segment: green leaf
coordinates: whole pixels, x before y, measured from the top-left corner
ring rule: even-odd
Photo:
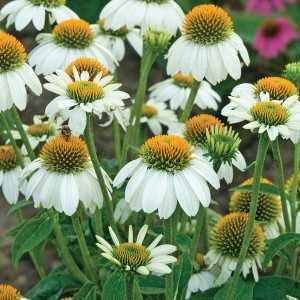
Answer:
[[[16,203],[17,204],[12,205],[8,211],[7,215],[9,216],[21,209],[25,207],[29,206],[33,204],[33,201],[31,200],[23,200]]]
[[[25,253],[32,250],[46,240],[52,232],[53,228],[53,220],[46,214],[42,214],[42,215],[34,217],[26,222],[17,233],[16,237],[12,246],[12,262],[15,267],[17,266],[20,259]]]
[[[124,297],[126,294],[126,279],[124,274],[119,271],[115,271],[107,280],[103,286],[102,299],[109,300],[124,300],[128,297]]]
[[[269,194],[273,194],[280,195],[279,189],[275,185],[271,184],[267,184],[263,183],[261,184],[260,185],[260,192],[266,193]],[[253,187],[252,183],[251,185],[242,185],[235,187],[229,190],[231,191],[248,192],[252,192],[253,188]]]
[[[177,234],[176,237],[176,244],[177,244],[179,249],[181,252],[185,252],[189,253],[191,248],[192,241],[190,237],[188,235],[184,234]]]
[[[78,284],[78,282],[72,277],[68,275],[61,274],[57,274],[55,275],[51,275],[46,278],[41,280],[36,286],[27,293],[26,297],[32,300],[59,299],[62,293],[65,288],[76,288]]]
[[[268,248],[265,254],[265,257],[263,263],[263,268],[266,268],[269,263],[273,257],[274,256],[280,251],[285,248],[292,244],[296,244],[300,243],[300,234],[294,233],[285,233],[274,239],[270,241],[269,247]]]
[[[192,263],[190,257],[188,253],[184,253],[180,258],[179,263],[175,267],[173,272],[174,276],[174,284],[175,290],[174,295],[175,293],[175,299],[181,299],[181,295],[185,292],[188,282],[192,273],[193,268]]]
[[[287,295],[298,298],[300,297],[300,283],[296,282],[289,278],[276,276],[266,277],[260,278],[259,282],[256,283],[254,289],[254,295],[253,300],[286,300]]]
[[[149,276],[139,276],[137,277],[140,288],[142,292],[142,294],[148,295],[152,295],[163,294],[164,292],[165,284],[165,280],[161,277],[156,276],[152,275],[147,275]]]
[[[214,298],[214,297],[219,290],[219,288],[212,288],[214,289],[210,289],[204,292],[200,292],[192,294],[192,298],[191,296],[190,300],[213,300]]]
[[[87,283],[80,288],[80,289],[73,297],[74,300],[97,300],[97,296],[96,291],[97,293],[97,287],[95,284],[91,283]]]

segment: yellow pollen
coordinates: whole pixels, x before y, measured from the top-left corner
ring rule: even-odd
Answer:
[[[207,128],[209,130],[215,126],[223,126],[221,120],[214,116],[209,114],[201,114],[191,118],[186,122],[184,130],[184,135],[185,137],[192,145],[197,146],[204,146],[207,140],[206,136],[206,132]]]
[[[209,4],[203,4],[195,7],[187,14],[184,20],[183,27],[183,32],[187,38],[196,43],[204,45],[212,45],[225,40],[229,37],[233,30],[233,26],[231,18],[226,11],[219,7],[215,5]]]
[[[14,150],[12,146],[10,145],[3,145],[1,146],[0,147],[0,170],[4,171],[8,171],[14,169],[17,165],[17,158]]]
[[[66,20],[61,22],[53,28],[53,33],[54,41],[59,45],[67,48],[84,49],[90,46],[93,41],[95,36],[90,26],[90,24],[83,20],[79,19],[72,19]]]
[[[102,73],[102,77],[110,74],[108,69],[101,64],[98,60],[91,58],[86,57],[82,57],[75,60],[71,63],[69,64],[65,70],[65,71],[74,81],[73,72],[73,66],[75,66],[79,74],[80,74],[86,70],[89,74],[91,82],[99,73]]]
[[[191,74],[187,75],[185,75],[181,72],[179,72],[172,76],[172,78],[173,80],[176,85],[183,87],[191,87],[193,83],[193,76]]]
[[[26,59],[26,51],[24,47],[21,42],[20,42],[13,36],[9,34],[2,32],[0,32],[0,73],[11,71],[12,71],[18,68],[24,64]]]
[[[289,97],[300,94],[296,86],[290,81],[284,78],[278,77],[266,77],[257,81],[256,86],[257,91],[257,95],[258,95],[262,92],[268,92],[270,95],[271,99],[276,100],[285,100]]]
[[[79,103],[85,103],[92,102],[94,101],[102,98],[104,92],[102,87],[98,84],[94,82],[90,81],[86,81],[82,80],[83,81],[76,81],[68,85],[67,89],[67,93],[69,97],[75,100]]]
[[[21,295],[19,291],[15,288],[9,285],[4,284],[0,284],[0,300],[19,300],[21,299]]]
[[[153,106],[146,104],[144,104],[143,107],[143,113],[147,118],[151,118],[157,115],[158,114],[158,110]]]

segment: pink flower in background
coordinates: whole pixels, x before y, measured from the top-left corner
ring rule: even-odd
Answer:
[[[267,20],[259,29],[256,34],[254,40],[254,49],[256,49],[261,56],[268,59],[273,58],[277,56],[285,50],[289,43],[297,38],[297,33],[293,25],[286,19],[282,17],[280,17],[274,20]]]
[[[280,11],[284,9],[286,3],[293,3],[296,1],[294,0],[248,0],[247,6],[247,10],[253,11],[261,15],[268,16],[272,14],[273,9]]]

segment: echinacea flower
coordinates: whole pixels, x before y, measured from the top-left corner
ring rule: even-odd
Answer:
[[[275,10],[280,11],[284,9],[286,3],[293,3],[296,1],[294,0],[248,0],[247,5],[247,10],[255,12],[259,14],[259,15],[268,16],[272,14],[273,10]]]
[[[2,145],[0,148],[0,186],[2,187],[2,191],[4,196],[8,202],[8,203],[13,204],[17,203],[19,195],[20,189],[19,184],[19,180],[21,176],[22,170],[17,160],[16,154],[14,150],[11,145]]]
[[[195,216],[199,210],[200,204],[205,207],[209,207],[211,196],[207,181],[217,190],[220,185],[218,177],[209,162],[205,159],[193,154],[192,147],[187,141],[180,137],[176,136],[160,135],[149,139],[141,146],[139,158],[130,162],[122,168],[116,177],[113,183],[115,187],[119,187],[129,178],[125,191],[125,200],[129,203],[132,210],[137,211],[143,210],[146,213],[152,213],[158,210],[158,214],[160,218],[165,219],[169,218],[174,212],[178,202],[185,213],[189,216]]]
[[[185,106],[187,101],[190,94],[193,81],[193,77],[190,75],[184,75],[180,72],[170,78],[156,84],[150,87],[150,98],[153,98],[161,102],[165,102],[170,101],[170,108],[176,110],[180,107],[182,110]],[[194,103],[202,110],[209,109],[218,110],[218,102],[221,102],[221,98],[218,93],[213,90],[209,83],[203,80],[200,84]]]
[[[0,284],[0,299],[3,300],[29,300],[29,299],[22,297],[21,293],[15,288],[13,286],[6,284]]]
[[[279,135],[286,139],[291,139],[295,144],[299,138],[300,104],[298,100],[298,92],[288,80],[283,80],[277,77],[274,78],[270,77],[257,82],[256,86],[248,84],[244,84],[237,87],[233,90],[230,103],[223,108],[222,114],[228,118],[228,122],[232,124],[247,121],[248,123],[243,127],[252,131],[256,131],[260,134],[267,132],[271,141],[274,141]]]
[[[47,75],[58,70],[64,70],[68,64],[79,57],[86,56],[97,59],[99,61],[107,68],[111,71],[115,71],[115,67],[118,63],[112,54],[96,40],[96,35],[89,23],[80,19],[70,19],[61,22],[54,27],[52,33],[42,33],[37,36],[37,41],[39,45],[33,49],[29,55],[29,62],[31,66],[35,66],[35,70],[38,75],[41,74]]]
[[[99,19],[98,23],[91,26],[96,34],[96,40],[103,46],[111,52],[118,61],[122,61],[125,55],[125,40],[127,40],[137,53],[141,56],[143,51],[143,39],[140,30],[136,28],[130,30],[125,26],[124,26],[117,30],[114,30],[104,27],[105,21],[103,18]]]
[[[0,111],[5,111],[9,109],[14,105],[20,110],[25,110],[27,103],[27,92],[25,87],[26,85],[37,95],[41,95],[42,91],[42,87],[40,81],[31,68],[26,62],[27,53],[24,47],[14,36],[0,31],[0,107]]]
[[[61,213],[62,212],[69,216],[73,215],[77,210],[80,200],[86,209],[93,213],[96,208],[101,208],[103,203],[103,194],[98,182],[85,142],[79,137],[73,136],[66,133],[63,133],[50,139],[42,148],[38,158],[29,164],[23,171],[23,178],[29,178],[25,193],[27,198],[33,197],[34,205],[36,208],[41,206],[47,209],[52,208]],[[111,193],[110,179],[103,169],[100,169],[104,177],[107,190],[109,194]]]
[[[234,131],[231,127],[223,126],[215,126],[206,132],[206,155],[211,163],[212,162],[220,180],[224,179],[228,185],[233,182],[233,166],[234,166],[241,171],[244,172],[247,166],[245,159],[241,152],[239,151],[239,147],[241,140],[239,137],[238,133]]]
[[[100,254],[118,266],[123,270],[128,272],[130,271],[145,275],[152,273],[158,276],[162,276],[171,273],[171,269],[168,265],[176,262],[177,261],[176,257],[169,255],[176,251],[176,247],[169,244],[158,245],[163,236],[164,235],[158,235],[149,246],[144,246],[143,243],[148,230],[148,225],[143,226],[138,233],[136,241],[133,238],[133,229],[130,224],[128,235],[128,242],[121,243],[110,226],[109,229],[110,235],[113,241],[114,245],[110,245],[106,240],[99,236],[96,236],[98,242],[97,246],[104,252]]]
[[[52,24],[55,22],[59,23],[60,22],[67,19],[73,19],[79,17],[72,10],[65,5],[66,0],[14,0],[4,5],[0,12],[0,21],[7,17],[7,28],[14,23],[17,31],[23,30],[31,21],[36,29],[40,31],[44,28],[46,22],[46,18],[49,16],[50,23]]]
[[[121,111],[123,110],[125,105],[123,100],[130,98],[128,94],[118,90],[121,84],[113,83],[113,76],[109,75],[103,75],[102,71],[96,75],[93,71],[89,75],[88,71],[83,71],[79,74],[75,63],[72,67],[73,73],[69,74],[68,69],[64,72],[60,72],[46,76],[47,83],[43,86],[48,90],[59,95],[48,104],[45,111],[50,119],[58,117],[68,120],[68,125],[73,132],[78,134],[82,134],[86,128],[87,118],[87,113],[93,113],[101,120],[104,114],[108,116],[109,120],[103,126],[109,124],[115,116],[121,125],[125,128],[124,119],[121,115]],[[90,60],[85,60],[86,64],[90,64]]]
[[[249,66],[250,60],[247,50],[241,39],[233,30],[233,25],[232,20],[228,13],[220,7],[210,4],[202,4],[194,7],[185,17],[182,30],[182,36],[176,40],[169,50],[168,55],[167,73],[172,76],[180,72],[186,75],[191,74],[197,81],[201,81],[204,77],[213,84],[219,83],[227,78],[228,74],[235,80],[240,79],[242,64],[240,60],[240,56],[245,64]]]
[[[221,285],[227,281],[236,268],[243,241],[246,226],[248,219],[248,214],[238,212],[229,214],[220,219],[218,223],[212,229],[210,242],[211,248],[205,257],[205,261],[208,265],[209,269],[215,266],[217,266],[222,269],[214,283],[215,287]],[[255,224],[249,247],[247,251],[246,258],[243,263],[241,272],[245,278],[251,272],[253,275],[255,281],[258,281],[258,268],[261,268],[261,261],[265,248],[265,238],[264,233],[260,225]]]
[[[260,192],[258,198],[258,203],[255,220],[260,223],[264,230],[267,239],[272,239],[276,238],[279,234],[279,229],[277,223],[282,213],[280,197],[276,195],[264,192]],[[251,197],[251,192],[243,191],[234,191],[230,199],[230,212],[240,212],[249,213],[250,209]],[[244,181],[240,186],[241,187],[253,184],[253,177]],[[269,180],[265,178],[260,179],[261,184],[272,184]]]
[[[297,33],[294,26],[286,19],[282,17],[278,17],[280,18],[268,20],[261,26],[256,33],[254,40],[254,44],[253,45],[255,50],[264,58],[269,59],[277,57],[280,53],[284,52],[287,47],[291,42],[297,38]]]
[[[166,104],[162,103],[159,103],[152,99],[149,99],[143,106],[142,114],[143,112],[143,114],[140,121],[142,123],[146,123],[149,127],[153,134],[156,135],[162,134],[162,125],[168,127],[173,123],[178,121],[176,114],[172,110],[168,109]]]
[[[124,198],[121,198],[117,203],[115,207],[114,214],[114,219],[117,223],[124,224],[128,219],[132,212],[128,202],[126,202]]]
[[[124,26],[130,29],[138,27],[144,32],[150,28],[155,28],[155,29],[169,32],[173,35],[176,35],[177,31],[181,27],[184,14],[180,6],[173,0],[157,0],[152,1],[144,0],[111,0],[103,9],[99,17],[106,19],[105,25],[108,28],[114,30],[118,30]]]

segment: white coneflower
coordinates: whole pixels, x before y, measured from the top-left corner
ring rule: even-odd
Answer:
[[[273,141],[279,136],[285,139],[291,139],[294,143],[298,142],[300,129],[299,125],[300,123],[300,103],[298,100],[298,95],[292,96],[284,100],[271,99],[269,93],[261,92],[258,98],[256,97],[241,97],[231,96],[230,98],[231,102],[223,108],[222,113],[224,116],[228,117],[228,122],[232,124],[245,121],[249,122],[242,127],[262,134],[266,131],[271,141]]]
[[[133,231],[132,226],[129,225],[128,242],[120,242],[111,227],[109,227],[109,231],[114,244],[115,245],[110,245],[106,240],[99,236],[96,237],[98,241],[97,246],[103,251],[102,255],[125,271],[132,271],[144,275],[148,275],[151,273],[160,276],[171,273],[171,268],[167,265],[177,262],[176,258],[170,255],[171,254],[176,251],[176,247],[169,244],[158,245],[163,236],[163,235],[157,236],[149,246],[144,246],[143,243],[148,229],[148,225],[144,225],[138,233],[136,241],[133,240]]]
[[[21,176],[22,170],[18,163],[16,155],[14,150],[11,145],[2,145],[0,148],[0,185],[2,188],[3,194],[7,201],[11,204],[17,203],[20,189],[19,184],[19,180]]]
[[[143,49],[143,41],[141,33],[139,29],[135,28],[130,30],[125,26],[124,26],[117,30],[113,30],[105,27],[104,25],[106,21],[102,18],[103,19],[99,19],[98,24],[92,25],[94,32],[96,32],[96,39],[107,49],[113,54],[115,58],[119,61],[123,60],[125,53],[125,39],[127,40],[137,53],[141,56]]]
[[[167,31],[174,35],[175,35],[180,28],[184,17],[184,14],[180,6],[173,0],[121,0],[111,0],[104,8],[101,13],[99,18],[104,18],[106,22],[105,26],[114,30],[118,30],[124,26],[131,29],[137,26],[141,28],[143,33],[150,28],[154,28],[163,31]]]
[[[51,33],[42,33],[37,36],[37,41],[39,45],[30,52],[29,57],[29,62],[31,66],[35,66],[35,70],[37,74],[49,74],[58,70],[64,70],[66,66],[76,59],[83,56],[94,58],[101,62],[106,67],[111,71],[115,71],[115,67],[118,63],[112,54],[96,40],[96,35],[89,23],[80,19],[68,19],[56,25]]]
[[[103,115],[107,115],[110,119],[103,125],[105,126],[109,124],[115,116],[121,125],[125,128],[124,119],[122,116],[122,111],[126,105],[122,101],[131,97],[125,92],[118,90],[121,84],[113,83],[113,76],[109,75],[105,70],[97,74],[94,67],[95,62],[85,59],[85,64],[90,66],[90,73],[84,70],[80,74],[76,68],[77,62],[82,67],[83,60],[81,59],[72,65],[72,73],[70,73],[68,67],[65,72],[59,72],[46,76],[47,83],[43,86],[48,90],[59,95],[46,106],[46,113],[50,119],[60,117],[68,121],[68,125],[73,132],[78,134],[82,134],[86,127],[87,117],[87,113],[92,113],[98,116],[99,120],[103,118]]]
[[[176,114],[172,110],[168,109],[166,104],[162,103],[159,103],[152,99],[149,99],[143,106],[143,114],[140,121],[147,124],[154,135],[157,135],[162,134],[162,125],[168,127],[173,123],[178,121]]]
[[[199,210],[200,204],[207,208],[210,204],[211,196],[207,181],[217,190],[219,187],[219,180],[217,175],[208,161],[193,154],[192,147],[187,141],[180,137],[176,136],[160,135],[147,140],[141,148],[139,158],[130,162],[122,168],[114,180],[114,186],[119,187],[129,178],[125,192],[125,200],[129,203],[132,210],[137,211],[142,210],[147,213],[151,213],[157,210],[160,218],[165,219],[169,218],[174,212],[178,202],[185,213],[189,216],[195,216]]]
[[[241,39],[233,30],[232,18],[220,7],[210,4],[203,4],[195,7],[187,14],[184,20],[182,31],[182,35],[171,47],[168,54],[167,74],[172,75],[181,72],[185,75],[191,74],[197,81],[201,81],[204,77],[213,84],[220,82],[226,79],[228,74],[236,80],[240,78],[242,65],[239,55],[240,55],[245,64],[249,66],[250,61],[248,53]]]
[[[58,22],[58,23],[64,20],[78,18],[75,12],[74,12],[66,6],[66,0],[14,0],[4,5],[0,12],[0,21],[7,17],[7,28],[14,23],[17,31],[22,31],[31,21],[36,29],[40,31],[44,28],[46,21],[47,15],[49,14],[50,23]]]
[[[180,72],[170,78],[156,84],[150,87],[150,98],[153,98],[160,102],[165,102],[169,101],[171,109],[177,110],[180,107],[182,110],[186,105],[187,100],[190,94],[193,82],[193,77],[190,75],[184,75]],[[205,81],[201,81],[194,103],[202,110],[209,109],[218,110],[218,102],[221,102],[221,98],[218,93],[214,91],[209,83]]]
[[[42,91],[42,87],[40,81],[31,68],[26,62],[27,53],[24,47],[14,36],[0,31],[0,91],[1,89],[0,98],[0,111],[4,111],[9,109],[14,105],[20,110],[25,110],[27,103],[27,94],[25,86],[27,85],[36,95],[41,95]]]
[[[0,299],[3,300],[29,300],[29,299],[22,297],[21,293],[15,288],[13,286],[6,284],[0,284]]]
[[[92,164],[89,156],[87,147],[85,143],[81,138],[64,133],[50,139],[43,147],[40,153],[39,158],[30,163],[23,171],[23,178],[29,177],[26,189],[26,198],[33,197],[35,207],[43,207],[48,209],[52,207],[59,212],[63,212],[69,216],[73,215],[77,210],[80,201],[83,203],[84,207],[93,213],[96,208],[101,208],[103,203],[103,195],[101,190]],[[110,179],[103,169],[101,169],[105,180],[106,187],[109,193],[111,192]]]
[[[128,202],[126,202],[124,198],[121,198],[117,203],[115,207],[114,213],[114,217],[115,221],[121,224],[124,224],[128,219],[132,212],[132,210],[131,210]]]
[[[260,192],[258,198],[258,205],[255,220],[260,223],[264,230],[267,239],[272,239],[276,238],[280,234],[278,224],[277,224],[282,213],[280,197],[276,195],[263,192]],[[249,213],[251,200],[251,192],[235,191],[232,195],[230,199],[230,212],[240,212]],[[243,182],[240,186],[252,185],[253,181],[253,177]],[[272,184],[269,180],[265,178],[260,179],[261,184]]]
[[[214,283],[215,287],[221,285],[227,281],[235,270],[237,265],[238,259],[240,253],[246,226],[248,219],[248,215],[245,213],[236,212],[225,216],[219,220],[219,221],[214,227],[211,233],[211,248],[205,257],[205,261],[210,268],[217,266],[222,269]],[[249,247],[247,251],[246,259],[243,263],[241,272],[245,278],[251,272],[255,280],[258,281],[258,268],[261,268],[261,262],[265,247],[265,238],[264,233],[260,225],[255,224]]]

